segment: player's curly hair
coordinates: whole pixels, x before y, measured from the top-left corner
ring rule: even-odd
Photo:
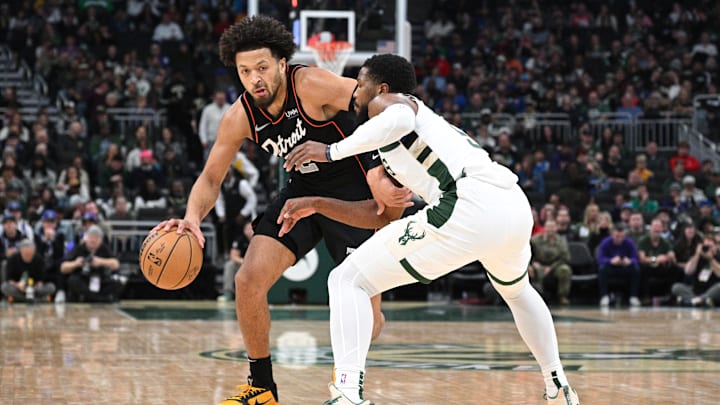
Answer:
[[[400,56],[392,54],[379,54],[371,57],[366,60],[362,67],[366,68],[366,74],[374,81],[378,83],[387,83],[389,87],[389,91],[393,93],[414,93],[417,84],[415,72],[413,65],[408,61]]]
[[[295,44],[292,35],[280,21],[267,16],[258,15],[245,18],[229,27],[222,35],[219,42],[219,52],[222,63],[226,66],[231,67],[235,66],[235,57],[237,53],[264,48],[268,48],[274,57],[280,59],[284,58],[289,62],[295,51]]]

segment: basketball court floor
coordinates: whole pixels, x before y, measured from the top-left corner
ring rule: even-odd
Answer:
[[[232,304],[209,302],[128,301],[113,305],[3,304],[0,310],[0,405],[54,404],[148,404],[215,404],[234,391],[234,386],[243,382],[248,370]],[[388,322],[382,335],[372,346],[366,378],[366,397],[379,404],[544,404],[542,376],[518,335],[507,308],[430,303],[386,303],[384,309]],[[562,354],[569,378],[580,394],[582,404],[720,404],[720,313],[716,310],[671,309],[605,310],[589,308],[553,309]],[[327,397],[326,384],[330,380],[332,363],[326,307],[272,307],[273,325],[271,339],[276,377],[282,405],[321,404]]]

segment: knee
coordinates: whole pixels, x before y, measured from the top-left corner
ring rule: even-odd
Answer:
[[[236,294],[236,299],[250,298],[257,296],[266,296],[274,281],[269,278],[268,273],[260,270],[244,266],[241,266],[239,270],[234,275],[234,279]]]
[[[559,278],[567,278],[571,277],[572,273],[572,270],[570,266],[566,264],[562,264],[557,266],[556,271],[556,276]]]

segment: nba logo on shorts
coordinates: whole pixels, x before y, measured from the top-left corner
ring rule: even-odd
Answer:
[[[346,383],[346,379],[347,375],[346,373],[342,373],[340,376],[339,384],[344,384]]]

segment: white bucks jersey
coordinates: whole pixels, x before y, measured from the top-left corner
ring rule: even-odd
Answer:
[[[430,205],[437,205],[442,198],[453,198],[445,194],[455,195],[456,180],[465,176],[472,176],[502,188],[509,188],[518,182],[516,175],[506,168],[492,161],[486,151],[464,132],[449,123],[415,98],[411,97],[418,107],[414,132],[405,136],[399,141],[386,146],[379,150],[386,171]]]

